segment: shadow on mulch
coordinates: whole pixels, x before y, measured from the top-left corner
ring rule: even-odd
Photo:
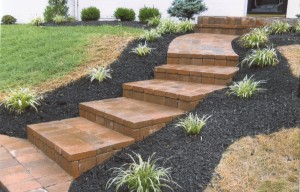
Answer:
[[[115,167],[120,167],[122,164],[130,162],[129,157],[125,154],[133,152],[140,153],[144,159],[156,152],[155,157],[159,157],[166,159],[171,158],[166,165],[172,167],[172,173],[173,179],[182,187],[173,189],[177,192],[198,192],[203,191],[211,179],[214,169],[218,164],[223,153],[231,143],[245,136],[253,136],[259,134],[269,134],[279,131],[282,127],[290,128],[300,124],[300,99],[296,96],[297,86],[297,79],[291,75],[287,61],[279,54],[280,62],[278,66],[263,68],[253,68],[243,67],[235,77],[235,81],[243,79],[245,75],[250,76],[254,74],[257,80],[267,80],[267,83],[263,85],[268,91],[258,94],[249,100],[245,100],[239,99],[234,96],[226,96],[226,90],[222,90],[209,95],[193,112],[201,116],[207,114],[212,116],[203,130],[200,136],[192,137],[186,136],[182,130],[174,126],[176,120],[168,124],[165,128],[149,137],[143,141],[132,145],[126,149],[120,152],[104,164],[96,167],[90,171],[84,174],[73,182],[70,191],[105,191],[110,192],[114,191],[113,189],[105,190],[106,183],[111,176],[110,168]],[[300,37],[293,34],[278,36],[272,36],[271,39],[275,46],[280,45],[300,43]],[[245,50],[241,49],[234,40],[233,44],[234,50],[243,58],[245,54]]]

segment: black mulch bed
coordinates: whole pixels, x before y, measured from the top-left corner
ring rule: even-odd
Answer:
[[[100,26],[104,25],[117,26],[122,26],[138,28],[150,28],[147,25],[137,21],[100,21],[74,21],[72,22],[65,22],[61,24],[57,24],[53,22],[48,22],[43,24],[43,26]]]
[[[20,115],[16,114],[12,114],[7,111],[4,106],[0,106],[0,134],[4,134],[22,138],[26,138],[26,125],[30,124],[74,117],[78,116],[78,105],[82,102],[118,97],[122,95],[122,83],[149,79],[153,78],[153,67],[166,63],[166,58],[168,46],[171,41],[180,34],[175,35],[167,35],[157,41],[152,43],[148,43],[149,47],[155,48],[150,56],[140,57],[130,51],[143,41],[137,40],[129,44],[127,48],[123,52],[118,60],[111,64],[111,67],[113,71],[112,75],[113,79],[100,83],[95,82],[90,83],[89,79],[85,78],[79,80],[67,86],[47,94],[41,106],[38,107],[38,112],[32,110]]]
[[[111,189],[107,190],[105,188],[106,183],[111,176],[110,168],[114,167],[118,167],[130,160],[126,154],[132,151],[139,153],[145,158],[156,152],[156,157],[168,158],[172,157],[166,165],[172,167],[172,174],[173,178],[183,188],[175,188],[175,192],[194,192],[203,191],[211,179],[214,169],[218,164],[223,153],[230,144],[242,137],[260,134],[269,134],[277,131],[284,127],[290,128],[300,124],[300,99],[296,97],[297,83],[297,79],[291,75],[286,59],[279,55],[280,59],[279,65],[275,67],[259,68],[250,68],[245,67],[240,70],[233,80],[241,80],[246,75],[250,76],[254,74],[257,80],[268,80],[264,87],[268,91],[258,94],[249,100],[243,100],[225,94],[227,90],[223,90],[212,94],[199,105],[193,112],[199,114],[200,116],[208,114],[212,116],[207,125],[202,131],[201,136],[193,137],[186,136],[181,129],[174,126],[175,121],[168,124],[165,128],[142,141],[133,145],[119,153],[104,164],[95,168],[79,177],[73,184],[70,191],[115,191]],[[300,36],[291,34],[280,36],[272,36],[271,40],[275,45],[296,44],[300,44]],[[233,44],[234,49],[242,58],[245,54],[245,50],[241,49],[234,41]]]
[[[250,76],[254,74],[257,80],[268,80],[264,87],[268,91],[256,95],[249,100],[243,100],[225,94],[227,90],[221,90],[210,95],[193,111],[201,116],[207,114],[212,116],[200,136],[194,137],[186,136],[181,129],[174,126],[176,121],[171,122],[162,130],[120,152],[104,164],[95,168],[84,174],[73,182],[70,191],[114,191],[113,189],[105,190],[106,183],[111,176],[110,168],[120,166],[130,160],[126,154],[132,151],[139,153],[145,158],[156,152],[155,157],[161,157],[165,159],[172,157],[165,165],[172,167],[172,177],[182,188],[175,188],[175,192],[202,192],[211,179],[214,169],[218,164],[223,153],[229,145],[240,138],[248,135],[252,136],[263,133],[268,134],[278,131],[283,127],[290,128],[300,124],[300,99],[296,96],[298,79],[291,75],[287,62],[280,54],[280,63],[276,67],[258,68],[242,68],[235,77],[234,81],[243,79],[245,75]],[[166,58],[167,46],[176,35],[170,35],[155,43],[149,45],[156,48],[153,54],[145,59],[134,57],[127,52],[139,42],[132,43],[124,52],[119,61],[113,64],[114,76],[113,80],[101,84],[90,83],[85,79],[49,94],[38,114],[32,112],[19,116],[13,116],[0,106],[1,128],[0,133],[14,136],[25,137],[25,125],[30,123],[46,121],[77,116],[78,102],[116,97],[121,95],[121,83],[126,82],[153,78],[153,67],[164,63]],[[277,45],[300,44],[300,37],[293,34],[278,36],[272,36],[271,41]],[[246,52],[233,41],[233,47],[242,59]]]

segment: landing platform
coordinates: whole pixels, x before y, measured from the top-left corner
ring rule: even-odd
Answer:
[[[169,47],[168,54],[168,58],[189,58],[200,59],[198,58],[209,59],[231,60],[238,61],[238,55],[233,51],[231,43],[238,36],[232,35],[213,34],[205,33],[194,33],[178,37],[172,41]],[[203,63],[205,66],[205,61]]]

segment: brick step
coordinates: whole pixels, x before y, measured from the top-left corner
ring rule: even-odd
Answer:
[[[16,192],[42,191],[46,191],[53,192],[51,191],[67,192],[73,180],[73,178],[53,161],[49,158],[41,151],[28,141],[23,139],[15,138],[3,135],[0,135],[0,185],[5,191]]]
[[[236,66],[239,62],[239,58],[232,48],[231,42],[238,36],[232,35],[215,34],[203,33],[194,33],[178,37],[174,40],[170,44],[168,51],[167,64],[176,64],[199,65],[204,65],[227,66]]]
[[[167,106],[177,108],[184,110],[191,110],[196,107],[196,106],[205,96],[214,91],[225,88],[225,86],[193,83],[178,81],[163,80],[157,79],[150,80],[135,82],[127,83],[123,84],[123,96],[129,98],[135,99]]]
[[[231,82],[232,78],[239,69],[240,68],[234,67],[209,66],[190,65],[180,64],[169,64],[165,65],[159,66],[155,68],[155,78],[158,79],[163,79],[176,81],[180,81],[197,83],[210,84],[221,85],[225,85]]]
[[[143,138],[160,129],[167,123],[176,117],[184,113],[184,111],[179,109],[172,108],[165,106],[146,102],[122,97],[119,98],[109,99],[97,101],[82,103],[80,105],[80,116],[110,128],[123,134],[132,137],[136,140],[142,140]]]
[[[75,118],[32,125],[28,125],[27,134],[28,132],[28,140],[34,144],[67,172],[75,178],[106,160],[119,150],[133,143],[134,139],[83,118]]]

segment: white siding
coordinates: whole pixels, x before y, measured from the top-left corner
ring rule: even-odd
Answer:
[[[288,18],[296,18],[296,15],[299,14],[300,14],[300,0],[289,0],[288,2],[287,17]]]
[[[139,9],[145,6],[155,7],[159,8],[161,13],[162,13],[163,17],[168,17],[167,9],[171,4],[173,0],[69,0],[69,12],[71,16],[74,16],[78,19],[80,19],[80,13],[82,9],[90,6],[94,6],[100,9],[102,19],[109,18],[113,18],[113,15],[116,8],[121,7],[133,8],[138,16]],[[48,3],[48,0],[0,0],[0,4],[1,8],[0,17],[6,14],[12,15],[17,18],[19,23],[28,23],[34,18],[39,16],[43,16],[44,10]],[[247,4],[248,0],[204,0],[209,10],[201,14],[203,15],[210,16],[245,16],[247,11]],[[289,0],[288,7],[288,12],[287,17],[291,18],[295,17],[295,15],[300,13],[300,0]]]

